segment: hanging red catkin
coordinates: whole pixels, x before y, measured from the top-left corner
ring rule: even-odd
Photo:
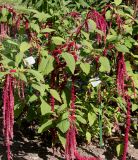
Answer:
[[[99,158],[91,157],[86,157],[80,156],[80,155],[77,150],[77,148],[76,135],[77,131],[75,123],[76,120],[75,115],[75,100],[76,98],[75,93],[74,78],[73,76],[72,78],[72,82],[71,97],[70,113],[69,119],[70,123],[70,127],[66,135],[66,139],[65,154],[66,160],[76,160],[74,159],[79,160],[100,160]]]
[[[13,133],[14,117],[14,102],[13,87],[14,89],[13,84],[13,79],[11,75],[9,74],[7,75],[6,75],[4,84],[3,93],[3,129],[4,141],[5,145],[7,148],[7,159],[10,160],[11,158],[11,153],[10,148],[11,142],[13,138]]]
[[[50,85],[53,90],[55,86],[55,77],[56,79],[55,75],[55,71],[53,71],[51,75],[51,84]],[[51,95],[50,99],[51,111],[54,111],[55,101],[54,97]]]
[[[122,160],[126,160],[126,158],[128,147],[128,143],[129,137],[128,138],[129,134],[129,133],[131,122],[130,113],[131,107],[130,96],[129,95],[125,95],[124,99],[125,99],[127,107],[126,123],[125,133],[124,142],[124,148],[123,153]]]
[[[106,38],[107,26],[108,28],[107,23],[105,19],[102,14],[101,14],[95,10],[92,9],[92,10],[88,12],[87,17],[85,24],[86,30],[88,31],[94,26],[90,26],[88,22],[89,19],[92,19],[96,24],[97,28],[103,32],[104,34],[103,38],[104,36],[104,44],[106,42]],[[97,42],[98,44],[102,43],[102,36],[99,34],[97,34]]]
[[[123,96],[125,92],[125,80],[126,80],[128,76],[127,75],[126,67],[124,58],[124,54],[123,53],[119,53],[117,57],[117,88],[119,95],[122,95]]]
[[[127,74],[125,62],[124,55],[123,53],[119,53],[117,59],[117,88],[119,95],[121,95],[124,100],[125,100],[127,108],[126,119],[125,137],[124,138],[124,148],[123,153],[122,160],[126,160],[126,157],[128,148],[129,132],[131,123],[130,114],[130,110],[131,106],[130,97],[127,92],[127,88],[125,82],[127,80],[129,80],[129,76]]]

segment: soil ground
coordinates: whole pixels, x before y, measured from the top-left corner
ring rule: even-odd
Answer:
[[[32,136],[33,138],[31,139],[31,134],[33,135],[31,131],[30,132],[30,138],[26,137],[20,130],[15,129],[15,134],[13,143],[11,148],[12,150],[13,156],[13,160],[65,160],[64,153],[64,151],[60,149],[60,147],[54,149],[54,153],[53,154],[53,149],[46,144],[43,143],[41,138],[37,136]],[[121,159],[116,157],[116,152],[115,150],[116,146],[113,139],[110,140],[106,140],[104,148],[96,147],[98,145],[94,145],[94,143],[92,143],[88,145],[82,144],[78,146],[78,149],[81,155],[86,156],[99,156],[104,160],[117,160]],[[127,160],[138,160],[138,140],[136,143],[136,141],[132,143],[129,143],[128,157]],[[2,129],[2,125],[1,125],[0,125],[0,160],[6,160],[5,155],[5,147],[3,146]],[[1,122],[0,123],[1,124],[3,124]],[[1,121],[1,117],[0,120]]]

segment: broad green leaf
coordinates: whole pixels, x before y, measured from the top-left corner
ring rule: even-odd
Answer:
[[[50,55],[48,55],[47,58],[43,57],[40,64],[39,63],[39,68],[38,69],[43,75],[47,75],[53,71],[54,67],[54,58]]]
[[[67,108],[67,104],[62,104],[58,109],[57,113],[59,114],[64,112]],[[64,118],[65,119],[63,116],[62,119]]]
[[[123,144],[118,144],[116,147],[117,155],[118,157],[122,155],[123,151]]]
[[[89,19],[88,22],[89,31],[92,32],[94,32],[95,31],[97,26],[96,25],[96,24],[93,20]]]
[[[40,22],[45,22],[46,20],[46,19],[51,17],[52,16],[47,13],[41,12],[37,12],[39,13],[36,13],[33,17],[37,18]]]
[[[93,125],[97,118],[96,114],[91,112],[88,113],[88,119],[90,127],[91,126]]]
[[[118,36],[116,35],[107,35],[107,40],[110,42],[117,40]]]
[[[24,54],[21,52],[17,54],[16,53],[15,60],[15,64],[17,68],[18,66],[23,59]]]
[[[1,12],[3,17],[7,16],[8,12],[6,8],[2,8]]]
[[[132,104],[132,112],[136,111],[138,108],[138,104]]]
[[[20,45],[20,52],[23,53],[28,50],[31,46],[30,44],[26,42],[22,42]]]
[[[129,50],[125,45],[123,45],[118,44],[114,47],[120,52],[126,53],[127,52],[128,54]]]
[[[39,71],[31,69],[26,70],[29,72],[27,73],[31,73],[40,83],[40,81],[44,82],[44,77],[43,76]]]
[[[29,101],[30,103],[36,101],[38,98],[35,94],[33,95],[29,98]]]
[[[65,150],[66,141],[66,138],[64,137],[58,132],[57,134],[58,134],[59,139],[61,143]]]
[[[83,72],[87,75],[90,73],[90,64],[89,63],[85,63],[81,62],[80,66]]]
[[[50,28],[46,28],[40,31],[43,33],[46,33],[44,32],[50,33],[56,30]]]
[[[87,4],[89,3],[87,3],[83,0],[79,0],[79,4],[83,6],[84,7],[91,7]]]
[[[76,115],[76,117],[77,121],[81,122],[83,124],[87,124],[86,120],[82,117],[80,115]]]
[[[91,141],[91,133],[87,131],[86,134],[86,139],[88,142],[89,144]]]
[[[14,41],[10,39],[7,40],[8,43],[13,45],[18,46],[18,45],[19,44]]]
[[[108,10],[105,15],[107,20],[110,20],[111,18],[111,12],[112,11]]]
[[[42,133],[44,131],[48,129],[52,126],[53,122],[53,120],[48,120],[47,122],[41,125],[38,129],[38,133]]]
[[[90,40],[89,39],[90,34],[86,32],[85,33],[82,29],[81,32],[84,36],[86,39],[86,40]]]
[[[43,84],[39,84],[41,85],[35,84],[33,82],[32,86],[33,88],[39,91],[41,96],[43,97],[45,93],[45,85]]]
[[[121,4],[122,2],[122,0],[114,0],[115,5],[117,6]]]
[[[67,119],[64,120],[58,123],[56,127],[60,129],[62,133],[66,133],[68,130],[70,126],[69,120]]]
[[[60,37],[52,37],[52,40],[54,44],[59,45],[60,45],[64,42],[66,41],[62,38]]]
[[[31,28],[38,33],[40,33],[40,28],[38,24],[32,23],[31,24]]]
[[[20,72],[19,73],[19,77],[22,81],[27,82],[27,79],[24,73]]]
[[[123,26],[123,27],[125,31],[125,33],[128,33],[132,35],[133,30],[132,26],[126,25]]]
[[[90,49],[89,52],[93,49],[92,44],[91,42],[87,40],[83,40],[81,44],[89,49]]]
[[[111,67],[110,69],[110,63],[107,57],[100,57],[99,62],[101,63],[100,70],[102,72],[110,72]]]
[[[68,119],[69,115],[69,112],[64,112],[66,113],[63,113],[61,120],[62,118],[62,120],[67,119]]]
[[[49,93],[50,91],[50,93],[57,101],[61,102],[61,99],[59,94],[56,90],[52,89],[50,89]]]
[[[41,111],[41,115],[44,115],[51,112],[51,106],[45,101],[41,98],[41,106],[40,104]]]
[[[73,55],[70,54],[66,52],[65,52],[61,54],[62,56],[65,60],[67,64],[67,65],[72,73],[73,74],[74,74],[75,68],[75,64],[76,66],[75,61]]]

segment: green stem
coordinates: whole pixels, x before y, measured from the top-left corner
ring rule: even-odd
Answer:
[[[100,138],[100,147],[103,147],[104,143],[103,145],[103,139],[102,126],[102,105],[103,104],[99,105],[99,122],[100,134],[99,132]]]

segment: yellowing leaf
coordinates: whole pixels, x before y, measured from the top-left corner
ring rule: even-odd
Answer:
[[[56,45],[60,45],[64,42],[66,41],[62,38],[60,37],[52,37],[53,44],[54,42]]]

